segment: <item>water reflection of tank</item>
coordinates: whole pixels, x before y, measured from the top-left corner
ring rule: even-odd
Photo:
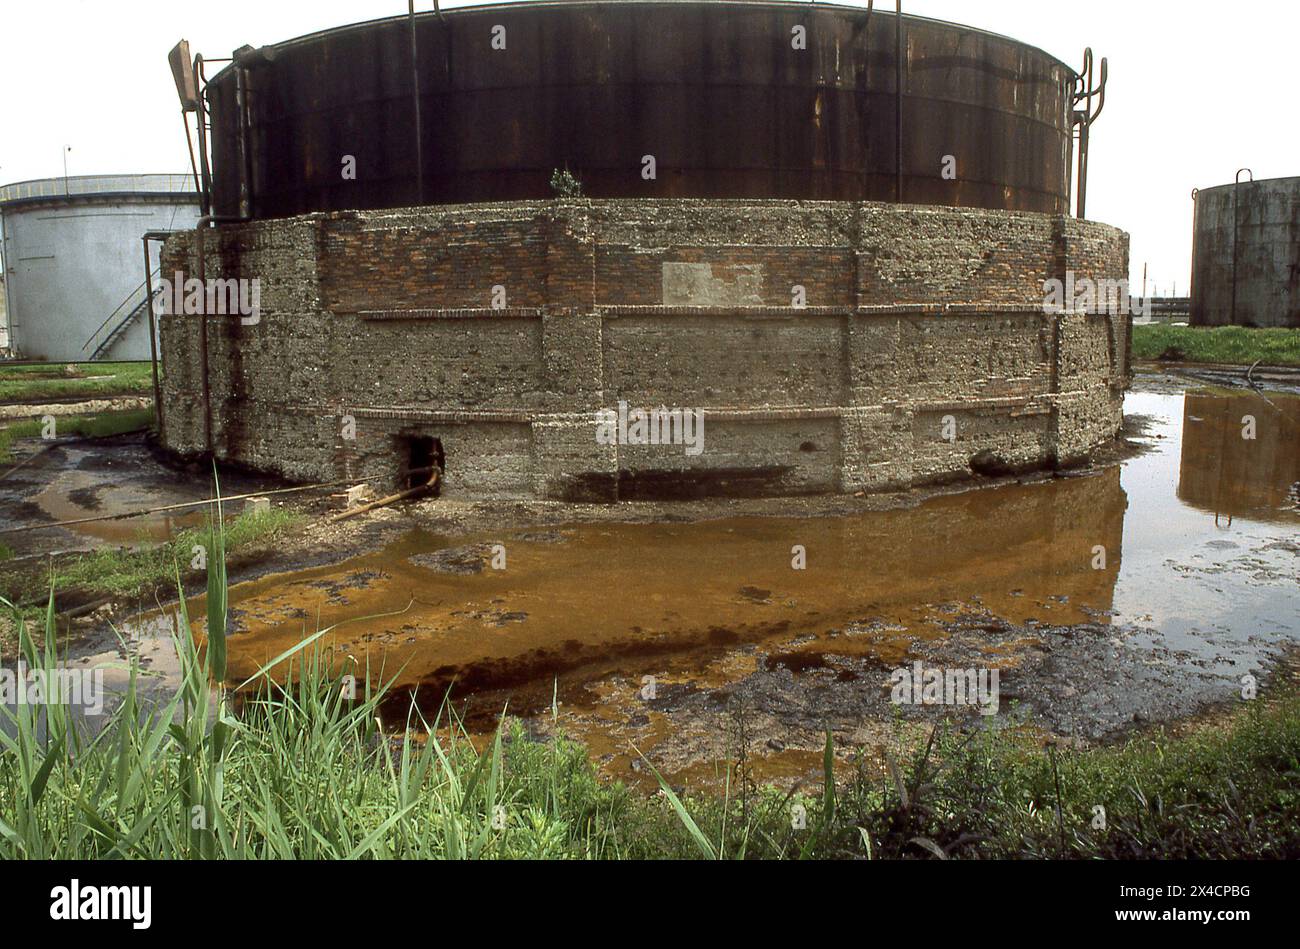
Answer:
[[[1234,325],[1265,327],[1300,327],[1300,177],[1255,181],[1247,179],[1243,168],[1239,182],[1195,192],[1194,241],[1190,323],[1203,326]]]
[[[1249,516],[1256,519],[1279,520],[1295,484],[1300,478],[1300,400],[1293,396],[1202,393],[1187,393],[1185,400],[1178,498],[1185,503],[1220,517]],[[1243,438],[1247,416],[1254,420],[1254,439]]]
[[[934,499],[915,508],[838,522],[838,537],[823,539],[827,547],[821,554],[832,563],[859,566],[846,572],[844,599],[850,602],[865,582],[858,571],[869,566],[872,584],[882,589],[882,603],[911,598],[921,602],[976,601],[1003,617],[1036,613],[1035,604],[1060,595],[1099,612],[1111,608],[1120,567],[1128,498],[1122,486],[1120,467],[1112,467],[1090,477],[1058,479],[1046,484],[1006,486],[994,490],[967,492]],[[1105,567],[1095,568],[1096,547],[1106,549]]]

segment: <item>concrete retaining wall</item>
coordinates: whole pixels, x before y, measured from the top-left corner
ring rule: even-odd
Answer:
[[[206,235],[206,277],[260,280],[259,320],[207,316],[212,450],[220,457],[301,479],[359,478],[386,486],[401,481],[410,436],[437,437],[445,454],[445,495],[601,499],[710,494],[787,494],[876,490],[967,476],[973,469],[1030,467],[1075,461],[1118,431],[1129,376],[1127,316],[1043,310],[1045,279],[1123,279],[1128,266],[1128,236],[1105,225],[1042,214],[833,202],[572,200],[311,215],[221,228]],[[163,317],[165,444],[181,453],[206,448],[197,315]],[[702,409],[703,451],[689,455],[681,445],[601,444],[596,437],[599,410],[630,408]],[[173,237],[164,248],[164,274],[195,272],[194,236]]]

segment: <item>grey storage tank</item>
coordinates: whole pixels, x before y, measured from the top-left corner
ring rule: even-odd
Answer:
[[[1246,180],[1196,192],[1190,321],[1195,326],[1236,325],[1262,327],[1300,327],[1300,176],[1256,181]]]
[[[0,238],[3,242],[4,281],[10,349],[20,357],[53,361],[144,360],[150,357],[141,239],[146,232],[193,228],[200,213],[192,175],[144,174],[139,175],[87,176],[29,181],[0,187]]]

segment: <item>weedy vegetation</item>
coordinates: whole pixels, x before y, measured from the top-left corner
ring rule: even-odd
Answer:
[[[141,430],[151,426],[155,420],[152,407],[144,409],[110,412],[86,416],[58,416],[55,420],[55,429],[59,438],[76,437],[100,438]],[[40,437],[46,425],[39,417],[10,422],[0,429],[0,466],[14,463],[13,443],[19,439]]]
[[[148,362],[94,362],[90,363],[58,364],[40,363],[0,367],[0,402],[16,402],[81,398],[90,399],[124,395],[144,394],[152,391],[152,369]]]
[[[1133,326],[1133,355],[1135,359],[1178,362],[1234,364],[1248,366],[1258,363],[1265,366],[1300,366],[1300,330],[1281,328],[1260,329],[1232,326],[1210,328],[1152,324]]]

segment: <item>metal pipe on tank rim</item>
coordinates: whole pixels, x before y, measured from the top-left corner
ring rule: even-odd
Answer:
[[[193,177],[195,186],[196,194],[201,193],[201,186],[200,175],[195,154],[193,142],[191,138],[185,111],[183,109],[181,113],[185,131],[189,156],[191,163]]]
[[[207,119],[203,87],[200,86],[196,113],[197,121],[199,156],[202,185],[200,193],[201,211],[204,216],[211,215],[211,192],[212,182],[208,156],[206,123]],[[194,61],[195,74],[202,79],[204,58],[201,54],[196,54]]]
[[[903,45],[902,0],[896,0],[896,149],[896,166],[895,199],[896,203],[902,203],[904,191],[903,168],[903,58]]]
[[[414,127],[417,191],[419,205],[425,204],[425,187],[423,170],[422,139],[422,125],[420,95],[420,84],[418,62],[418,46],[415,19],[415,0],[408,0],[408,17],[410,37],[412,90],[414,117]]]
[[[1105,107],[1108,78],[1108,59],[1104,56],[1101,61],[1100,85],[1093,89],[1092,76],[1093,76],[1091,51],[1089,48],[1089,90],[1084,99],[1084,121],[1081,133],[1081,162],[1079,202],[1079,219],[1086,219],[1086,203],[1088,178],[1090,130],[1092,125],[1100,116]],[[1098,100],[1097,110],[1092,112],[1092,101],[1095,96]]]
[[[1080,219],[1086,218],[1086,203],[1089,137],[1090,128],[1088,120],[1094,84],[1094,55],[1091,47],[1086,47],[1085,52],[1086,79],[1084,88],[1082,119],[1080,124],[1078,193],[1077,209],[1076,216]]]

